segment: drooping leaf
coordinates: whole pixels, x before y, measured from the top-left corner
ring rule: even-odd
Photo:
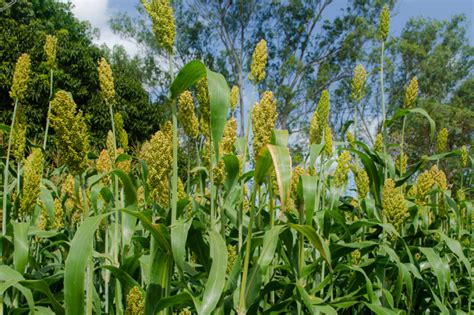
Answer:
[[[290,197],[291,173],[292,173],[290,150],[286,147],[272,145],[268,144],[267,147],[272,157],[274,169],[275,169],[277,181],[279,189],[281,204],[281,212],[284,213],[285,212],[288,200]]]

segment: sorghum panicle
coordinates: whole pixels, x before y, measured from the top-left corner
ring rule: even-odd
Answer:
[[[347,141],[352,146],[355,141],[355,138],[353,133],[349,131],[348,131],[346,135]]]
[[[236,110],[239,98],[239,87],[235,85],[234,85],[231,90],[230,97],[230,107],[232,112],[234,112]]]
[[[29,78],[30,65],[31,63],[30,56],[25,53],[19,57],[15,66],[11,89],[9,94],[12,99],[16,99],[20,100],[20,101],[24,99],[27,89]]]
[[[129,141],[128,137],[128,133],[126,131],[124,127],[124,122],[122,114],[120,112],[116,112],[115,114],[114,112],[114,123],[117,136],[118,134],[118,139],[120,143],[122,148],[126,151],[128,150]]]
[[[190,91],[185,91],[180,95],[178,103],[179,104],[178,109],[178,116],[180,123],[187,135],[194,139],[198,137],[199,133],[199,123],[194,110],[194,103],[192,95]]]
[[[253,137],[253,143],[254,155],[257,159],[261,149],[269,143],[270,143],[273,130],[278,116],[277,111],[276,104],[276,100],[273,99],[273,93],[269,91],[265,91],[259,103],[254,106],[251,113]]]
[[[404,107],[408,109],[408,108],[412,108],[416,100],[418,93],[418,88],[419,90],[417,78],[416,76],[411,79],[411,80],[409,84],[406,89],[405,96]]]
[[[403,194],[395,186],[395,182],[389,178],[385,181],[382,193],[382,212],[388,223],[390,223],[399,231],[406,218],[409,216],[408,212],[408,208]]]
[[[166,122],[162,129],[162,130],[157,131],[147,143],[142,146],[141,157],[146,163],[148,167],[148,182],[150,189],[151,196],[161,205],[165,205],[168,203],[169,181],[168,179],[172,164],[172,129],[171,122]]]
[[[333,181],[335,186],[337,187],[341,187],[346,183],[348,175],[350,168],[351,155],[350,155],[349,151],[344,151],[338,155],[337,164]]]
[[[231,272],[237,258],[237,253],[236,246],[234,245],[228,244],[227,247],[227,251],[228,257],[227,262],[226,273],[228,274]]]
[[[448,132],[447,128],[442,128],[438,134],[437,141],[437,153],[442,153],[446,151],[446,147],[448,138]]]
[[[355,101],[359,101],[362,99],[364,92],[364,87],[366,80],[367,73],[366,72],[365,68],[360,64],[356,66],[351,84],[352,92],[351,96]]]
[[[468,150],[465,144],[461,148],[461,166],[463,167],[467,167],[468,163]]]
[[[328,125],[330,106],[330,96],[328,90],[324,90],[322,93],[316,109],[311,120],[310,131],[310,144],[320,144],[325,130]]]
[[[375,152],[382,152],[383,148],[383,137],[381,133],[378,133],[375,140],[374,147],[375,148],[373,148]]]
[[[101,58],[98,65],[99,81],[102,94],[105,100],[110,103],[112,102],[115,96],[115,92],[113,75],[112,70],[109,64],[105,58]]]
[[[266,75],[265,68],[267,64],[267,57],[268,59],[267,50],[267,43],[263,38],[257,45],[254,51],[252,56],[251,71],[251,75],[249,75],[249,79],[255,84],[260,83],[264,79]]]
[[[138,286],[134,286],[129,292],[127,296],[126,303],[126,307],[125,314],[128,315],[140,315],[144,314],[145,310],[145,299],[141,290]]]
[[[384,5],[380,16],[379,35],[381,40],[385,42],[388,37],[388,36],[390,29],[390,12],[388,6],[389,5]]]
[[[152,21],[152,29],[155,35],[155,37],[160,47],[164,48],[168,53],[173,53],[173,47],[176,36],[176,29],[175,20],[172,7],[169,0],[141,0],[144,7],[150,17]]]
[[[444,171],[440,170],[437,165],[433,165],[430,170],[432,177],[434,181],[438,187],[439,190],[443,191],[448,189],[447,179],[445,174]]]
[[[19,217],[23,219],[32,214],[38,198],[40,193],[40,188],[42,175],[42,171],[43,155],[41,149],[35,148],[26,160],[24,168],[23,183],[23,188],[22,195],[20,201]]]
[[[328,125],[325,129],[324,134],[324,151],[327,156],[331,157],[333,154],[333,137],[332,130]]]
[[[82,173],[88,166],[88,154],[90,146],[89,141],[89,136],[85,120],[81,111],[76,113],[76,105],[69,95],[63,91],[58,91],[51,103],[51,114],[50,119],[53,129],[55,129],[59,148],[65,163],[74,174]]]
[[[197,98],[199,106],[199,111],[200,117],[199,121],[200,127],[201,132],[206,138],[209,137],[210,113],[210,103],[208,89],[208,83],[207,78],[202,79],[196,84]]]
[[[359,200],[360,199],[365,199],[369,191],[370,181],[370,180],[366,171],[362,168],[356,164],[357,165],[353,165],[352,169],[354,176],[354,178],[356,185]]]
[[[44,47],[43,46],[46,57],[46,62],[50,68],[51,69],[55,68],[56,63],[57,43],[58,40],[56,36],[52,35],[46,35]]]
[[[403,174],[406,172],[408,161],[408,157],[404,152],[403,155],[398,155],[395,162],[395,167],[397,171],[401,174]]]

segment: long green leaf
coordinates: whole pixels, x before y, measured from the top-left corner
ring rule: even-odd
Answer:
[[[13,228],[14,245],[13,262],[16,270],[23,274],[28,261],[29,249],[28,234],[29,222],[12,222]]]
[[[227,250],[225,241],[220,234],[212,230],[209,235],[210,251],[210,255],[212,260],[212,264],[208,279],[206,283],[201,305],[199,307],[198,313],[201,315],[211,314],[215,308],[220,298],[225,284],[225,280],[227,261]]]
[[[197,82],[206,76],[206,67],[202,62],[197,60],[193,60],[186,64],[179,72],[172,84],[170,89],[171,93],[171,98],[174,99],[178,97],[182,93],[188,89],[192,86]]]
[[[292,167],[291,166],[291,158],[289,150],[287,147],[277,146],[268,144],[267,147],[272,157],[273,163],[275,169],[277,181],[279,189],[281,204],[281,210],[283,214],[285,211],[290,194],[291,176]]]
[[[397,120],[411,113],[416,113],[421,115],[425,117],[428,121],[430,125],[430,130],[431,138],[433,138],[435,133],[436,126],[434,121],[428,113],[422,108],[413,108],[409,109],[398,109],[390,120],[386,120],[385,127],[389,127],[390,126]]]
[[[316,204],[316,197],[318,182],[317,177],[311,176],[302,175],[301,178],[302,184],[303,196],[305,216],[305,220],[307,225],[311,225],[313,218],[314,213]]]
[[[86,266],[92,254],[94,234],[100,223],[108,214],[103,214],[96,216],[87,218],[80,226],[72,240],[69,253],[65,262],[64,287],[64,295],[66,311],[67,314],[76,314],[80,315],[84,314],[84,286]]]
[[[433,248],[420,247],[420,251],[425,255],[430,265],[433,270],[438,282],[439,290],[442,299],[444,299],[444,294],[448,285],[450,282],[450,272],[449,265],[441,259],[441,257],[435,252]]]
[[[224,77],[220,74],[207,69],[207,73],[209,97],[211,115],[210,120],[211,120],[210,125],[213,145],[217,157],[219,154],[219,144],[223,135],[226,122],[229,110],[230,102],[230,90]]]
[[[325,259],[328,264],[331,270],[331,255],[328,247],[324,239],[320,235],[320,234],[315,231],[313,227],[306,225],[290,224],[290,227],[303,234],[313,245],[320,253],[323,258]]]

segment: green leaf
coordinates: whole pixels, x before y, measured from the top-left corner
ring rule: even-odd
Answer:
[[[306,220],[306,225],[311,225],[315,209],[316,201],[316,197],[318,182],[317,177],[311,176],[302,175],[301,178],[303,194],[304,208]]]
[[[94,234],[100,223],[109,213],[87,218],[80,226],[75,235],[71,243],[70,250],[65,262],[64,287],[64,296],[66,311],[67,314],[76,314],[80,315],[84,314],[84,293],[85,271],[87,264],[92,255]]]
[[[111,172],[112,175],[116,175],[121,181],[124,189],[125,197],[125,207],[128,208],[135,209],[137,204],[137,195],[135,187],[128,174],[126,174],[123,170],[117,169],[116,169]]]
[[[324,147],[324,144],[312,144],[310,148],[310,164],[308,164],[312,167],[314,167],[317,159],[321,152]]]
[[[271,144],[279,146],[287,147],[288,146],[288,142],[289,136],[288,130],[273,130]]]
[[[135,280],[125,271],[124,270],[111,265],[101,265],[102,268],[110,270],[110,271],[120,282],[125,291],[126,292],[127,292],[131,289],[136,286],[141,287],[141,285]]]
[[[471,276],[471,265],[469,261],[464,254],[461,244],[458,241],[447,236],[443,233],[441,231],[437,231],[440,235],[441,236],[441,240],[444,241],[449,248],[463,263],[469,276],[470,278]]]
[[[188,292],[182,292],[184,293],[177,294],[173,296],[165,298],[162,298],[157,304],[155,311],[158,312],[166,308],[170,308],[174,306],[193,305],[194,305],[194,299],[192,295]]]
[[[190,226],[191,226],[192,220],[184,220],[184,218],[179,218],[175,224],[171,226],[171,244],[173,256],[174,260],[177,265],[183,272],[187,272],[193,276],[196,272],[185,260],[186,254],[186,242]]]
[[[287,147],[277,146],[268,144],[267,147],[272,157],[273,165],[275,169],[277,181],[279,189],[281,204],[281,212],[284,214],[288,200],[290,197],[291,173],[292,169],[291,164],[291,158],[289,150]]]
[[[28,262],[29,248],[28,234],[29,222],[12,222],[13,228],[14,248],[13,259],[13,263],[16,270],[22,274],[25,272],[25,269]]]
[[[260,185],[265,182],[273,163],[271,155],[268,148],[264,147],[259,153],[256,163],[254,173],[254,178],[257,185]]]
[[[221,296],[225,283],[227,260],[227,250],[225,241],[220,234],[212,230],[209,235],[210,251],[210,256],[212,260],[212,264],[206,284],[201,304],[198,309],[198,313],[201,315],[211,314],[215,308]]]
[[[438,282],[441,298],[444,299],[444,295],[446,288],[450,282],[450,272],[449,265],[440,258],[439,254],[436,253],[433,248],[419,247],[420,251],[425,255],[430,265],[433,270]]]
[[[197,82],[206,76],[206,67],[202,62],[197,60],[193,60],[186,64],[179,72],[172,84],[170,89],[171,93],[171,98],[174,99],[178,97],[182,93],[187,90]]]
[[[230,192],[233,187],[238,181],[240,170],[240,163],[238,157],[234,155],[227,155],[223,157],[223,159],[225,164],[226,176],[225,184],[226,192]]]
[[[32,290],[45,294],[48,298],[55,313],[56,314],[64,314],[65,312],[64,308],[63,307],[57,300],[52,293],[50,289],[48,284],[43,280],[23,280],[19,282],[19,283],[25,287]]]
[[[426,111],[422,108],[413,108],[409,109],[398,109],[390,120],[385,121],[385,126],[386,128],[390,126],[397,120],[411,113],[416,113],[421,115],[425,117],[428,121],[430,125],[430,130],[431,138],[433,138],[435,133],[436,126],[434,121]]]
[[[207,69],[207,76],[211,116],[210,119],[210,124],[212,139],[214,146],[214,152],[216,152],[216,157],[219,157],[219,144],[223,135],[226,122],[229,110],[230,102],[230,90],[224,77],[220,74]]]
[[[326,260],[330,269],[332,270],[331,263],[331,255],[328,247],[324,239],[320,235],[320,234],[315,231],[313,227],[306,225],[290,224],[290,227],[301,233],[305,236],[320,253],[322,257]]]

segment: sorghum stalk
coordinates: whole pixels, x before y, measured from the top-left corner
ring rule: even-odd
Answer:
[[[50,89],[49,100],[46,124],[45,131],[44,139],[43,144],[43,149],[45,152],[46,148],[48,135],[49,127],[49,118],[51,110],[51,99],[53,95],[53,70],[51,67],[50,72]]]
[[[172,109],[172,153],[173,157],[172,168],[172,194],[171,217],[171,225],[175,224],[177,217],[177,190],[178,168],[178,150],[177,127],[177,113],[176,102],[177,101],[173,100],[171,105]],[[172,51],[168,52],[169,73],[172,83],[174,78],[172,63]],[[212,164],[212,156],[211,158],[211,166]],[[212,186],[212,180],[211,183]]]
[[[7,200],[8,188],[9,166],[9,162],[10,158],[11,148],[13,129],[17,111],[18,103],[18,98],[16,98],[14,108],[12,120],[10,128],[9,138],[5,165],[4,176],[3,204],[2,211],[3,209],[2,216],[2,234],[5,235],[6,233],[7,211]]]
[[[255,198],[257,193],[257,185],[255,184],[252,191],[250,202],[250,210],[249,208],[250,215],[248,227],[248,233],[246,245],[246,250],[245,254],[243,271],[241,285],[240,290],[239,305],[238,314],[246,314],[245,297],[246,299],[246,288],[249,265],[251,247],[252,233],[254,217]]]

